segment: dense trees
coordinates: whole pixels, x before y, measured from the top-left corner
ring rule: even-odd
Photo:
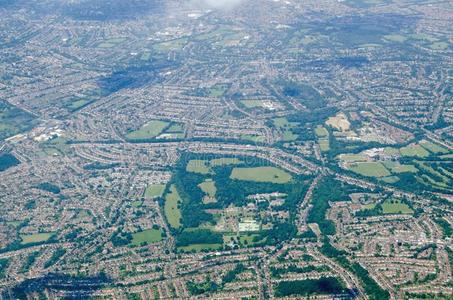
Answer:
[[[306,296],[314,294],[337,294],[345,292],[345,289],[341,283],[337,278],[333,277],[322,277],[319,279],[311,279],[291,281],[282,281],[278,283],[275,289],[275,295],[278,297],[284,297],[294,295],[302,295]]]
[[[223,243],[223,239],[221,234],[212,232],[206,229],[196,229],[198,230],[189,231],[185,230],[178,235],[176,241],[176,246],[180,247],[183,246],[187,246],[193,244],[214,244]]]
[[[4,153],[6,154],[0,154],[0,172],[4,171],[9,168],[17,165],[20,164],[20,161],[14,156],[8,153]]]

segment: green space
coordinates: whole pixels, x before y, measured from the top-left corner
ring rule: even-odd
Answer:
[[[329,136],[329,133],[325,127],[321,125],[319,125],[315,128],[315,132],[316,136],[320,138],[327,137]]]
[[[176,39],[168,41],[158,43],[153,45],[153,48],[157,51],[161,52],[165,52],[173,50],[180,51],[187,43],[187,38],[178,38],[180,39]]]
[[[412,214],[413,210],[405,203],[404,204],[401,200],[395,199],[390,199],[383,202],[382,207],[382,212],[385,214]]]
[[[125,40],[126,42],[126,38],[110,38],[104,40],[96,46],[99,48],[110,48],[114,47],[119,44],[124,42]]]
[[[228,89],[228,85],[224,84],[216,84],[208,89],[208,96],[213,97],[222,97]]]
[[[349,167],[350,170],[361,175],[369,177],[383,177],[390,176],[391,174],[384,166],[382,163],[378,162],[355,162],[357,163],[352,163]]]
[[[211,159],[209,164],[213,167],[220,166],[232,165],[236,165],[244,162],[237,158],[222,157],[224,158],[221,158]]]
[[[401,164],[397,162],[389,161],[384,161],[383,163],[386,168],[390,169],[392,173],[401,173],[408,172],[415,173],[419,170],[413,165]]]
[[[385,34],[384,39],[392,42],[397,42],[401,43],[406,41],[407,39],[408,38],[404,36],[399,34],[389,34],[391,35],[386,35]]]
[[[276,285],[275,290],[275,296],[280,297],[284,297],[296,295],[305,296],[315,295],[330,294],[339,294],[345,292],[346,290],[343,284],[335,277],[322,277],[318,279],[310,279],[290,281],[281,281]]]
[[[71,102],[67,108],[71,111],[75,111],[83,107],[92,101],[85,99],[78,99],[76,100]]]
[[[367,161],[368,157],[366,155],[360,154],[342,154],[338,157],[342,160],[340,161],[349,162],[363,162]]]
[[[30,129],[36,124],[34,116],[14,106],[3,100],[0,100],[0,141],[4,139]]]
[[[205,193],[211,197],[215,197],[215,196],[217,189],[215,185],[215,182],[211,180],[206,180],[198,185],[204,193]]]
[[[439,145],[426,140],[423,140],[418,143],[422,146],[422,147],[431,152],[437,154],[445,154],[449,153],[448,149],[445,148]]]
[[[241,139],[257,143],[263,143],[265,142],[265,138],[264,136],[249,134],[243,134],[242,136],[241,134]]]
[[[282,170],[275,167],[265,167],[243,168],[238,167],[233,169],[230,178],[233,179],[248,181],[264,182],[279,183],[285,183],[289,182],[292,178],[290,174]]]
[[[181,225],[181,212],[178,205],[181,200],[178,191],[174,185],[170,185],[170,191],[165,197],[164,211],[167,221],[173,228],[178,229]]]
[[[326,152],[330,150],[330,143],[328,139],[319,139],[318,142],[320,149],[322,152]]]
[[[166,185],[162,184],[152,184],[147,187],[145,191],[145,198],[153,198],[160,197],[163,195]]]
[[[445,50],[449,48],[449,44],[448,42],[438,41],[440,42],[435,42],[428,46],[433,50]]]
[[[289,122],[287,118],[285,117],[281,117],[279,118],[274,118],[272,121],[274,126],[283,131],[283,141],[287,141],[287,142],[296,140],[298,139],[298,135],[293,132],[292,129],[298,126],[299,123],[295,122]]]
[[[218,250],[222,249],[222,244],[218,243],[215,243],[211,244],[190,244],[192,245],[178,247],[177,249],[183,252],[197,252],[214,250]]]
[[[169,124],[168,122],[157,120],[152,120],[143,126],[139,129],[129,133],[126,136],[127,138],[132,140],[149,139],[154,138],[160,134]]]
[[[53,233],[38,233],[34,234],[21,234],[20,237],[22,241],[21,240],[21,244],[26,245],[26,244],[39,243],[47,241],[53,236]]]
[[[187,172],[190,172],[202,174],[208,174],[212,171],[211,170],[209,166],[209,162],[204,160],[190,160],[187,165],[186,168]]]
[[[264,107],[262,101],[263,100],[243,100],[239,101],[246,107],[249,108]]]
[[[158,242],[162,240],[162,230],[156,229],[149,229],[143,231],[137,232],[132,234],[132,238],[131,245],[134,246],[139,246],[145,244],[150,244]]]
[[[20,164],[20,161],[14,156],[8,153],[5,153],[1,154],[0,152],[0,172],[7,170],[7,169],[15,166]]]
[[[402,156],[413,157],[419,157],[423,158],[429,156],[429,152],[420,145],[416,144],[410,144],[410,145],[400,148],[400,152]]]

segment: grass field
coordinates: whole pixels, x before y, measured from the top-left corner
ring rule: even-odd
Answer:
[[[385,35],[384,38],[385,40],[393,42],[397,42],[401,43],[406,41],[407,39],[408,38],[402,35],[396,34],[391,34],[389,35]]]
[[[389,200],[385,201],[382,205],[384,215],[385,214],[398,214],[400,213],[405,214],[409,214],[413,213],[413,210],[406,204],[401,202],[401,201],[393,199],[394,200]],[[393,203],[390,202],[395,202]]]
[[[156,137],[158,135],[167,127],[169,123],[164,121],[157,120],[153,120],[143,126],[138,130],[129,133],[125,136],[129,139],[148,139]]]
[[[391,183],[389,184],[395,183],[399,181],[399,178],[396,176],[389,176],[385,177],[382,177],[378,179],[382,181],[384,182],[389,183]]]
[[[165,189],[165,185],[163,184],[152,184],[147,187],[145,191],[145,198],[152,198],[161,197]]]
[[[211,197],[215,197],[215,195],[217,191],[217,189],[215,185],[215,182],[211,180],[206,180],[198,185],[202,191]]]
[[[327,130],[321,125],[319,125],[315,128],[315,132],[316,136],[321,138],[322,137],[327,137],[329,134]]]
[[[424,148],[429,151],[433,153],[440,154],[446,154],[450,152],[445,148],[439,145],[433,143],[426,140],[422,140],[419,144]]]
[[[36,234],[21,234],[20,236],[22,240],[21,243],[22,245],[34,243],[44,242],[50,239],[53,234],[54,233],[38,233]]]
[[[285,183],[289,182],[292,178],[290,174],[280,169],[273,167],[257,167],[253,168],[234,168],[229,178],[234,179],[248,181],[262,182],[281,183]]]
[[[242,136],[241,134],[241,139],[250,141],[254,142],[263,143],[265,140],[266,139],[262,136],[247,134],[243,134]]]
[[[367,160],[367,156],[360,154],[343,154],[339,155],[340,160],[346,162],[363,162]]]
[[[429,152],[421,146],[417,144],[411,144],[407,146],[400,148],[400,152],[402,156],[413,157],[425,157],[429,156]]]
[[[191,245],[179,247],[177,249],[183,252],[193,252],[191,251],[199,252],[203,250],[218,250],[222,248],[222,244],[193,244]]]
[[[320,139],[319,141],[318,139],[319,146],[321,151],[324,152],[329,151],[330,149],[330,144],[328,139]]]
[[[414,173],[418,172],[418,169],[413,165],[403,164],[397,163],[399,162],[388,161],[384,161],[383,163],[386,168],[390,169],[392,173],[402,173],[409,172]]]
[[[211,170],[209,166],[208,161],[204,160],[190,160],[186,166],[186,171],[196,173],[204,174],[208,174],[212,171]]]
[[[243,100],[239,101],[246,107],[249,108],[264,107],[262,101],[260,100]]]
[[[237,158],[219,158],[217,159],[213,159],[210,161],[210,165],[213,167],[218,166],[230,165],[235,164],[239,164],[243,162]]]
[[[134,233],[132,235],[132,240],[130,244],[134,246],[138,246],[142,244],[143,243],[149,244],[161,241],[162,239],[162,232],[161,230],[153,229],[149,229],[140,232]]]
[[[354,172],[364,176],[371,177],[383,177],[390,176],[391,174],[384,166],[382,163],[378,162],[357,162],[359,163],[354,163],[350,165],[349,169]]]
[[[348,131],[350,127],[350,123],[347,117],[344,113],[340,113],[333,117],[329,117],[327,121],[326,120],[326,125],[328,125],[340,131],[345,132],[343,131]]]
[[[167,194],[165,198],[164,211],[166,217],[168,222],[173,228],[178,229],[181,225],[180,221],[181,219],[181,213],[179,207],[178,209],[178,204],[181,200],[179,194],[174,185],[173,184],[170,188],[170,193]]]

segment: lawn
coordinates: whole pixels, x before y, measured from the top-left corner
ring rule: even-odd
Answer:
[[[167,185],[161,184],[152,184],[147,187],[145,191],[145,198],[150,198],[148,199],[159,197],[161,197],[165,189],[165,186]]]
[[[190,160],[186,166],[186,171],[189,172],[197,173],[202,174],[208,174],[212,171],[211,170],[209,166],[208,161],[204,160]]]
[[[206,180],[198,185],[202,191],[211,197],[215,197],[215,195],[217,191],[217,189],[215,185],[215,182],[211,180]]]
[[[133,233],[132,236],[132,240],[130,244],[134,246],[138,246],[144,243],[149,244],[158,242],[162,240],[162,232],[161,230],[153,229],[150,229],[139,232]]]
[[[239,164],[243,162],[237,158],[219,158],[217,159],[213,159],[210,161],[210,165],[213,167],[218,166],[230,165],[235,164]]]
[[[340,160],[346,162],[363,162],[367,160],[367,156],[366,156],[362,154],[342,154],[340,155],[339,156]]]
[[[413,210],[406,204],[398,200],[392,199],[393,200],[389,200],[385,201],[382,205],[384,215],[385,214],[401,214],[399,213],[405,214],[409,214],[413,213]]]
[[[22,240],[21,244],[25,245],[26,244],[37,243],[44,242],[50,239],[50,237],[54,234],[52,233],[38,233],[36,234],[21,234],[20,236]]]
[[[330,150],[330,144],[328,139],[321,139],[318,141],[320,149],[322,152],[325,152]]]
[[[322,125],[318,125],[315,129],[315,133],[317,136],[318,137],[327,137],[329,134],[326,128],[325,129]]]
[[[364,176],[373,177],[383,177],[390,176],[391,174],[384,166],[382,163],[378,162],[357,162],[359,163],[354,163],[350,165],[349,169],[354,172]]]
[[[169,123],[164,121],[154,120],[153,120],[143,126],[138,130],[131,132],[126,135],[127,138],[132,140],[137,139],[148,139],[153,138],[160,134],[168,125]]]
[[[240,101],[245,107],[250,108],[263,107],[262,101],[260,100],[242,100]]]
[[[164,211],[166,217],[168,222],[173,228],[178,229],[181,225],[181,212],[179,208],[178,209],[178,204],[181,200],[178,192],[175,186],[173,184],[170,188],[170,193],[167,194],[165,198]]]
[[[407,146],[400,148],[400,152],[402,156],[415,157],[413,156],[421,157],[425,157],[429,156],[429,152],[421,146],[417,144],[411,144]]]
[[[261,143],[265,142],[265,138],[262,136],[255,135],[249,134],[243,134],[242,136],[241,134],[241,139],[250,141],[254,142]]]
[[[429,151],[433,153],[447,154],[449,151],[445,148],[441,146],[434,143],[430,142],[426,140],[422,140],[419,144],[424,148]]]
[[[229,178],[234,179],[248,181],[262,182],[281,183],[285,183],[289,182],[292,178],[290,174],[280,169],[273,167],[256,167],[252,168],[234,168]]]
[[[177,249],[183,252],[193,252],[191,251],[199,252],[203,250],[219,250],[222,248],[222,244],[190,244],[192,245],[178,247]]]

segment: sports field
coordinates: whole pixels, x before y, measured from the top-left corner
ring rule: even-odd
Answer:
[[[289,182],[292,178],[290,174],[280,169],[273,167],[256,167],[252,168],[234,168],[229,178],[234,179],[248,181],[262,182],[281,183],[285,183]]]
[[[181,217],[181,212],[179,208],[178,207],[178,202],[181,200],[179,194],[174,185],[173,184],[170,188],[170,193],[167,194],[165,198],[164,211],[166,217],[168,222],[172,227],[176,229],[180,227],[181,225],[180,221]]]
[[[132,238],[131,245],[135,246],[139,246],[143,243],[149,244],[161,241],[162,239],[162,234],[161,230],[155,229],[150,229],[138,232],[132,234]]]

